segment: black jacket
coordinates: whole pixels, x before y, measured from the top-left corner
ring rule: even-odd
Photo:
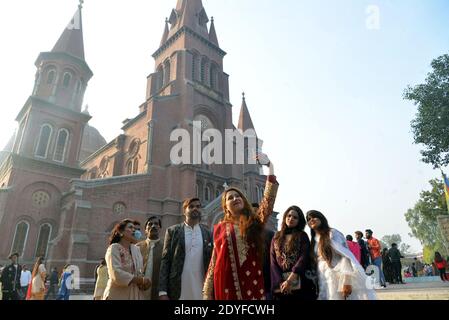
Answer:
[[[2,286],[2,291],[7,292],[13,292],[21,288],[20,282],[22,267],[19,265],[17,265],[17,269],[14,265],[15,264],[10,264],[4,268],[1,278]]]
[[[174,225],[166,230],[165,238],[161,262],[159,284],[159,291],[167,292],[168,297],[172,300],[179,300],[181,293],[181,278],[184,266],[185,252],[185,232],[184,228],[185,224],[181,223],[182,224]],[[213,248],[212,234],[211,233],[206,226],[200,224],[203,241],[203,261],[205,274],[207,272]]]
[[[359,239],[357,242],[361,248],[361,265],[366,269],[370,264],[370,254],[366,243],[363,239]]]
[[[388,256],[389,255],[391,260],[393,263],[397,263],[401,261],[400,259],[403,258],[403,257],[400,252],[397,248],[390,248],[388,252]]]

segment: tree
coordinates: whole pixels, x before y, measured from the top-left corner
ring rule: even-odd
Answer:
[[[405,243],[402,243],[402,239],[400,235],[398,234],[393,234],[391,235],[386,235],[382,237],[380,241],[382,246],[382,248],[391,248],[392,244],[395,243],[397,244],[398,248],[402,254],[406,254],[409,253],[410,247],[411,246]]]
[[[399,247],[399,249],[402,254],[406,254],[410,253],[410,248],[411,246],[405,243],[402,243]]]
[[[444,185],[441,179],[433,179],[429,181],[432,188],[430,191],[422,191],[419,200],[412,209],[409,209],[405,215],[406,220],[411,230],[411,235],[419,239],[424,246],[431,249],[440,248],[444,248],[444,240],[442,236],[438,225],[437,218],[438,216],[447,214],[447,206],[444,193]],[[442,252],[446,252],[446,250],[442,250]]]
[[[395,243],[399,246],[401,244],[402,240],[401,236],[398,234],[395,234],[391,235],[386,235],[382,237],[381,242],[384,243],[386,247],[390,248],[393,243]]]
[[[431,66],[433,70],[428,74],[424,84],[419,84],[414,87],[408,86],[404,93],[404,99],[412,101],[419,108],[415,118],[411,124],[415,143],[424,145],[425,149],[421,151],[423,162],[432,164],[436,168],[445,166],[449,164],[449,54],[445,54],[432,61]]]

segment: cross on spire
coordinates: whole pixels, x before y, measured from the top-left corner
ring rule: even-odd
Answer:
[[[79,7],[78,5],[79,9],[80,9],[84,8],[83,7],[84,0],[79,0]]]

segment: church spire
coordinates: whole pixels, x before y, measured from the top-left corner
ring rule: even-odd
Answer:
[[[214,19],[215,18],[211,17],[211,24],[209,34],[209,41],[210,41],[217,46],[219,46],[218,41],[218,40],[214,24]]]
[[[202,0],[178,0],[176,8],[172,12],[169,21],[172,27],[170,31],[169,38],[173,35],[179,30],[184,27],[188,28],[207,39],[209,39],[209,35],[207,27],[207,23],[210,21],[205,10],[202,3]]]
[[[245,93],[242,93],[242,104],[240,112],[238,127],[239,130],[245,131],[249,129],[251,129],[255,130],[249,111],[246,102]]]
[[[161,46],[168,40],[169,30],[168,22],[169,22],[168,18],[166,18],[165,25],[165,27],[162,39],[160,44]]]
[[[82,5],[84,1],[80,0],[80,3],[76,12],[56,43],[52,51],[52,52],[65,53],[85,61],[84,46],[83,36],[82,21]]]

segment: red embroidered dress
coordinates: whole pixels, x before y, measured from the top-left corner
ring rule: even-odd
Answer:
[[[265,300],[265,295],[263,269],[260,258],[258,257],[256,244],[249,245],[241,236],[238,224],[234,224],[229,222],[222,222],[214,226],[214,248],[206,279],[203,290],[204,300]],[[263,199],[258,212],[262,224],[265,224],[272,213],[276,196],[278,185],[275,176],[268,176]]]

